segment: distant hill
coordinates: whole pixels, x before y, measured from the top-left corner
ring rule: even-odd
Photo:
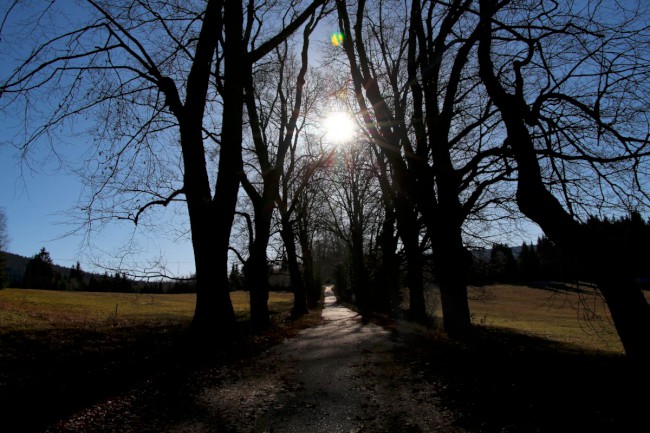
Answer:
[[[6,252],[0,252],[0,254],[4,254],[6,261],[6,273],[10,286],[14,286],[21,285],[26,269],[27,264],[33,258]],[[52,269],[56,272],[67,278],[70,273],[70,268],[65,267],[54,264]]]

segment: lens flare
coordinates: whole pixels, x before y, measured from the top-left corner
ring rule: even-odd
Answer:
[[[335,46],[337,47],[342,45],[343,41],[344,38],[342,33],[340,32],[335,32],[331,34],[331,43]]]

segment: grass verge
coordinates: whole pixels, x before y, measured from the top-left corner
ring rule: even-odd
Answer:
[[[231,346],[207,350],[187,346],[187,334],[194,307],[194,295],[145,295],[106,293],[60,292],[14,289],[0,290],[0,406],[3,412],[2,432],[42,432],[51,424],[80,408],[152,381],[163,383],[175,375],[185,375],[208,362],[226,363],[251,356],[296,334],[300,329],[320,323],[320,310],[293,322],[287,320],[292,303],[292,295],[288,293],[272,293],[269,302],[273,325],[268,332],[255,334],[247,331],[248,299],[245,292],[234,292],[231,296],[242,330],[241,338]]]

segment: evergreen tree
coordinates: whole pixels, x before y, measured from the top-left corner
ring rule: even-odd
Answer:
[[[245,286],[244,281],[244,276],[240,270],[238,265],[234,262],[231,266],[231,270],[229,276],[229,280],[231,291],[237,291],[244,290]]]
[[[7,223],[6,216],[3,210],[0,208],[0,289],[6,287],[8,279],[6,273],[6,259],[5,254],[8,242],[7,229]]]
[[[56,288],[56,282],[55,273],[53,267],[53,262],[49,252],[43,247],[27,264],[24,279],[24,287],[29,288],[50,290]]]
[[[84,280],[84,273],[78,260],[75,265],[71,268],[69,276],[69,288],[72,290],[85,290],[87,287]]]
[[[522,243],[520,255],[518,259],[518,263],[519,277],[520,281],[525,282],[533,281],[539,278],[539,261],[535,246],[531,243],[529,246],[526,242]]]
[[[504,244],[495,244],[491,250],[490,261],[490,267],[493,280],[501,282],[512,282],[515,277],[517,268],[513,253],[510,247]]]

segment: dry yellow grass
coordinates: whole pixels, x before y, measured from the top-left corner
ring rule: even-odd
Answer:
[[[612,321],[609,310],[598,292],[581,285],[581,293],[528,287],[528,286],[499,284],[482,287],[469,287],[468,292],[472,322],[477,325],[509,329],[550,340],[572,344],[587,350],[597,350],[620,354],[625,353]],[[430,312],[440,320],[442,316],[438,291],[435,289],[427,292],[427,300]],[[646,298],[650,300],[650,292],[645,292]]]
[[[70,292],[18,289],[0,289],[0,332],[75,327],[92,327],[109,325],[134,325],[138,324],[191,321],[194,311],[196,294],[136,294],[114,293]],[[237,316],[244,320],[249,314],[249,300],[247,292],[232,292],[231,297]],[[288,311],[291,306],[293,297],[290,293],[274,293],[270,295],[269,307],[273,311]]]
[[[582,293],[542,289],[513,285],[495,285],[481,288],[475,287],[469,288],[470,304],[473,322],[477,324],[511,329],[556,341],[570,343],[588,350],[599,350],[616,353],[624,353],[607,307],[601,296],[594,290],[584,287]]]
[[[483,287],[469,287],[469,293],[473,324],[505,328],[556,341],[570,343],[588,350],[599,350],[616,353],[623,353],[623,349],[606,306],[597,293],[587,291],[580,293],[547,290],[515,285],[494,285]],[[57,328],[73,328],[172,323],[188,323],[194,314],[195,294],[145,294],[66,292],[18,289],[0,289],[0,332],[43,330]],[[273,312],[288,312],[292,306],[293,294],[271,292],[269,306]],[[243,321],[249,314],[249,298],[247,292],[232,292],[231,297],[237,316]],[[439,305],[435,292],[428,300]],[[441,313],[437,308],[434,314],[439,317]]]

